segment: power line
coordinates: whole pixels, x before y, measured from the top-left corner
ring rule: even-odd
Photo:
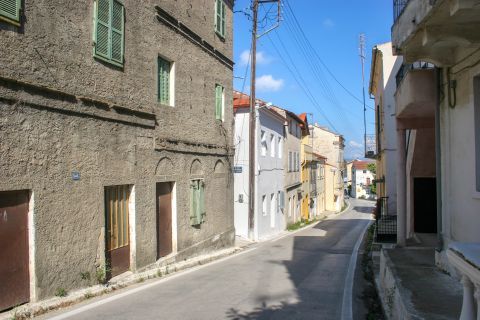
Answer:
[[[306,40],[311,51],[315,56],[328,73],[340,86],[343,89],[353,98],[359,102],[363,105],[363,101],[354,94],[343,85],[334,74],[328,67],[324,61],[321,58],[318,53],[311,44],[305,34],[299,23],[297,18],[292,9],[288,0],[285,0],[288,9],[296,24],[297,25],[300,32]],[[376,110],[370,106],[366,106],[372,110]]]

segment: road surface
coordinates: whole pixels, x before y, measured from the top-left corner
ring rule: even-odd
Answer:
[[[113,294],[92,299],[73,307],[48,314],[41,318],[54,320],[69,319],[75,320],[82,319],[183,319],[340,319],[348,319],[353,312],[354,319],[359,318],[361,300],[357,298],[362,289],[355,285],[352,290],[352,283],[361,278],[361,270],[357,270],[357,275],[353,276],[356,254],[352,256],[352,252],[369,222],[372,202],[368,201],[351,199],[349,209],[344,213],[319,223],[314,226],[286,236],[252,246],[241,253],[216,262],[159,279],[155,279],[118,291]]]

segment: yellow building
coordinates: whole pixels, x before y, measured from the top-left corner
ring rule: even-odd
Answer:
[[[312,197],[311,190],[311,174],[312,170],[311,166],[312,160],[312,148],[310,139],[308,122],[307,115],[304,113],[299,115],[299,118],[304,122],[301,125],[302,132],[301,145],[301,175],[302,187],[301,210],[301,215],[302,219],[307,220],[312,219],[311,207],[314,201]]]

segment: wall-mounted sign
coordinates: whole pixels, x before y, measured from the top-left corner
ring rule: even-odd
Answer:
[[[73,172],[72,173],[72,180],[76,181],[80,180],[80,173],[75,171]]]
[[[236,173],[242,173],[243,171],[243,167],[239,166],[234,166],[233,168],[233,172]]]

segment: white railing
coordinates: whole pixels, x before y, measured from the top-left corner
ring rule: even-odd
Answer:
[[[463,302],[460,320],[480,320],[480,243],[451,243],[447,252],[447,256],[451,265],[453,266],[460,276],[463,287]]]

